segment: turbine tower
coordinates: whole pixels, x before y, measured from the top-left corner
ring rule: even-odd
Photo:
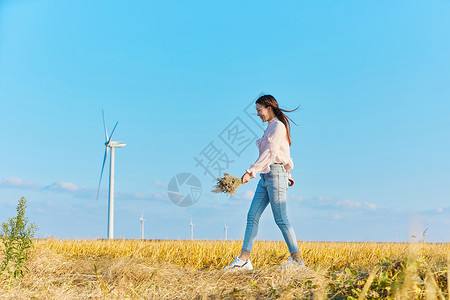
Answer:
[[[231,227],[228,227],[225,222],[225,228],[224,226],[225,234],[225,241],[227,241],[227,229]]]
[[[142,211],[142,215],[140,219],[139,219],[141,222],[141,238],[143,241],[144,237],[144,222],[147,220],[143,218],[143,213]]]
[[[190,226],[190,240],[193,240],[193,228],[195,224],[192,223],[192,219],[191,217]]]
[[[110,166],[109,189],[108,212],[108,229],[107,231],[108,239],[114,239],[114,174],[115,148],[125,147],[126,143],[122,142],[114,141],[110,141],[118,123],[117,121],[109,137],[108,136],[103,109],[102,111],[103,121],[105,133],[105,151],[100,177],[98,189],[97,194],[97,201],[99,195],[100,187],[104,168],[109,148],[111,149],[110,158]]]

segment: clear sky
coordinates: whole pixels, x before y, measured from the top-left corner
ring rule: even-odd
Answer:
[[[288,190],[288,214],[299,240],[368,241],[403,241],[427,228],[426,241],[450,242],[450,76],[449,1],[243,1],[62,1],[0,0],[0,222],[14,216],[17,201],[22,195],[28,199],[28,218],[39,226],[38,237],[53,236],[61,238],[93,238],[106,236],[107,222],[108,164],[105,168],[99,201],[95,199],[105,146],[101,109],[104,109],[109,131],[119,121],[113,140],[125,141],[127,146],[116,150],[115,237],[139,238],[139,216],[144,211],[146,238],[185,239],[189,237],[189,221],[194,222],[194,237],[200,239],[223,239],[226,221],[229,239],[241,239],[244,235],[246,216],[259,176],[240,187],[235,198],[211,193],[213,182],[195,162],[211,142],[232,161],[223,171],[239,177],[258,157],[255,139],[237,155],[222,140],[233,122],[241,122],[259,138],[266,124],[255,122],[245,111],[254,112],[254,100],[261,93],[272,93],[284,109],[301,108],[289,115],[299,126],[292,124],[292,156],[295,166],[291,173],[297,183]],[[167,186],[173,177],[184,172],[191,173],[201,181],[202,193],[196,205],[182,208],[173,204],[168,197]],[[258,239],[283,240],[268,207],[261,220]]]

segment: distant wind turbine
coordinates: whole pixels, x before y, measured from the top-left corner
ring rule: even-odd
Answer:
[[[225,222],[225,228],[224,226],[225,234],[225,241],[227,241],[227,229],[231,227],[228,227]]]
[[[141,239],[144,239],[144,222],[147,220],[143,218],[143,213],[142,211],[142,215],[140,219],[139,219],[141,222]]]
[[[115,148],[125,147],[123,146],[127,145],[124,142],[110,141],[118,123],[117,121],[109,137],[108,136],[103,109],[102,114],[105,133],[105,141],[106,139],[105,146],[106,146],[105,151],[100,177],[97,194],[97,201],[99,195],[100,187],[104,168],[108,152],[108,148],[111,148],[110,161],[110,171],[109,186],[108,215],[108,228],[107,232],[109,240],[114,238],[114,165],[115,157],[114,153]]]
[[[193,240],[193,228],[195,224],[192,223],[192,219],[191,217],[190,226],[190,239]]]

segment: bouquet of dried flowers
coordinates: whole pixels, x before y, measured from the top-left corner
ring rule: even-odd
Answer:
[[[212,192],[217,193],[225,193],[232,197],[238,188],[241,184],[241,179],[230,175],[228,173],[224,173],[224,177],[222,178],[218,178],[217,184],[215,185],[213,190],[212,191]]]

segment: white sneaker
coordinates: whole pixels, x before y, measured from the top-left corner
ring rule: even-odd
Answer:
[[[241,260],[239,257],[240,256],[236,256],[235,260],[228,266],[225,267],[224,270],[253,270],[253,267],[250,260],[251,259],[247,259],[246,261]]]
[[[303,271],[307,269],[306,268],[305,265],[303,261],[297,262],[290,257],[289,257],[288,261],[284,263],[284,264],[279,267],[281,270],[292,269],[298,269]]]

